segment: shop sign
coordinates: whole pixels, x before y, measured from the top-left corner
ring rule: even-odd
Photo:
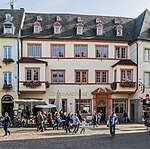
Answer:
[[[77,92],[60,92],[61,96],[79,96],[79,93]],[[57,93],[55,92],[50,92],[50,96],[56,96]],[[87,96],[87,92],[82,92],[81,95],[83,96]]]
[[[139,84],[139,93],[142,94],[144,93],[145,89],[145,85],[141,82]]]

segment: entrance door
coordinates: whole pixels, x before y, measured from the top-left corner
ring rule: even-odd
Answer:
[[[106,106],[104,107],[97,107],[97,113],[101,112],[100,113],[102,114],[101,120],[103,123],[106,119],[105,120],[106,114]]]
[[[12,119],[14,115],[13,111],[13,107],[14,105],[12,96],[8,95],[6,95],[2,97],[2,115],[4,116],[6,111],[7,113],[8,111],[8,114]]]

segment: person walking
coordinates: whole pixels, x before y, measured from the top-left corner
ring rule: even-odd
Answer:
[[[37,117],[37,131],[41,130],[42,133],[43,131],[43,125],[44,119],[42,114],[41,111],[39,111]]]
[[[59,123],[60,117],[58,113],[56,111],[55,118],[55,125],[54,123],[53,128],[54,130],[56,126],[58,131],[59,129],[58,127]]]
[[[67,134],[69,130],[69,133],[71,133],[70,128],[70,123],[71,119],[70,114],[69,112],[68,114],[65,121],[65,126],[66,132]]]
[[[74,114],[73,119],[72,117],[73,121],[73,126],[74,128],[73,133],[77,134],[76,133],[78,132],[78,128],[79,124],[78,126],[79,122],[79,117],[78,119],[77,114]]]
[[[4,136],[7,136],[7,132],[10,136],[10,131],[8,130],[8,126],[9,124],[12,125],[10,117],[8,116],[8,112],[5,112],[5,115],[3,123],[4,123],[4,129],[5,133]]]
[[[93,127],[98,127],[97,124],[97,116],[96,112],[95,112],[92,117],[93,123],[94,123]]]
[[[107,127],[110,127],[110,133],[114,138],[115,134],[115,126],[118,122],[118,119],[116,114],[114,113],[116,112],[112,112],[112,113],[108,118],[107,123]]]
[[[81,123],[82,130],[81,128],[80,134],[82,134],[82,131],[84,135],[85,131],[85,128],[87,124],[84,118]]]

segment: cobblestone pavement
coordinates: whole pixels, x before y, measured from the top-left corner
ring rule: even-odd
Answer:
[[[49,129],[43,132],[36,132],[36,128],[10,128],[11,132],[10,136],[3,137],[3,129],[0,129],[0,149],[150,149],[150,131],[146,130],[146,129],[143,124],[126,124],[124,125],[117,125],[116,135],[115,138],[112,138],[109,133],[109,129],[104,125],[100,125],[99,127],[93,128],[92,126],[88,126],[86,129],[86,133],[84,134],[65,134],[64,130],[55,130]]]

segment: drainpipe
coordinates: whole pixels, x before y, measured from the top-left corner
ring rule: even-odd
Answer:
[[[18,85],[17,89],[18,95],[19,97],[19,63],[17,61],[18,65],[18,78],[17,76]],[[20,52],[19,49],[20,49],[19,46],[19,39],[17,39],[18,47],[18,61],[19,59]]]
[[[137,75],[136,88],[136,92],[138,89],[138,69],[139,71],[138,66],[138,44],[139,43],[135,42],[136,44],[137,54],[137,58],[136,56],[137,60],[136,58],[137,62]]]

